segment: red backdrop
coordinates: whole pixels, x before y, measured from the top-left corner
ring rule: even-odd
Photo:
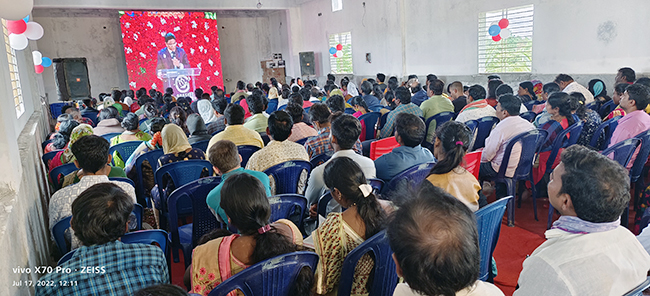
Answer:
[[[125,11],[120,17],[126,62],[130,88],[134,90],[143,87],[149,89],[154,88],[163,92],[163,81],[157,78],[156,69],[158,52],[165,47],[164,35],[171,32],[175,35],[179,47],[184,49],[192,68],[201,68],[201,75],[196,80],[196,88],[201,87],[205,92],[210,92],[210,87],[215,85],[223,89],[221,58],[219,48],[218,28],[215,14],[210,12],[169,12]]]

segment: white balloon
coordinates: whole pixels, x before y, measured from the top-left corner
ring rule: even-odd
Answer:
[[[337,52],[337,57],[342,57],[343,56],[343,52],[340,50],[338,51]]]
[[[41,53],[38,51],[32,51],[34,65],[41,65],[42,63],[42,53]]]
[[[13,33],[9,35],[9,39],[10,45],[14,50],[21,50],[25,49],[28,45],[28,40],[25,36],[24,34],[13,34]]]
[[[501,30],[500,34],[503,40],[504,39],[511,37],[511,33],[510,29],[506,28],[505,28]]]
[[[28,39],[33,40],[38,40],[43,37],[44,32],[43,27],[39,24],[35,22],[28,22],[27,25],[26,32],[25,30],[24,34]]]
[[[33,6],[33,0],[0,0],[0,18],[8,20],[20,20],[24,18],[32,12]]]

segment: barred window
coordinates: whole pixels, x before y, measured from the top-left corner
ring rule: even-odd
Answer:
[[[25,108],[21,88],[16,57],[15,50],[10,47],[9,40],[9,33],[6,27],[6,22],[3,18],[2,23],[2,27],[5,44],[8,63],[8,67],[13,99],[17,118],[20,118],[25,111]]]
[[[336,74],[352,74],[353,72],[352,50],[351,37],[351,32],[344,32],[346,33],[334,34],[329,35],[329,42],[330,48],[338,49],[335,54],[329,53],[330,59],[331,73]],[[342,48],[339,50],[338,48]]]
[[[479,14],[478,43],[478,65],[479,73],[523,73],[532,71],[533,35],[533,27],[534,5],[521,6],[483,13]],[[494,25],[499,26],[499,21],[504,18],[508,20],[508,27],[500,28],[500,34],[493,38],[488,29]]]

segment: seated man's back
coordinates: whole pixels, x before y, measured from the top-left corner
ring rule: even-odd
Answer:
[[[131,295],[136,291],[147,286],[169,282],[168,268],[164,254],[160,248],[154,246],[141,244],[125,244],[117,240],[125,234],[129,216],[134,208],[131,198],[119,187],[110,183],[101,183],[92,186],[83,192],[79,196],[72,204],[72,218],[70,223],[75,235],[84,245],[77,249],[72,258],[61,266],[64,270],[46,274],[40,281],[51,285],[36,285],[36,295]]]
[[[245,113],[242,106],[235,104],[229,104],[224,113],[226,128],[212,137],[208,144],[207,150],[218,141],[223,140],[230,140],[238,146],[247,145],[256,146],[261,148],[264,147],[264,143],[259,133],[243,126]],[[209,152],[205,157],[209,158]]]

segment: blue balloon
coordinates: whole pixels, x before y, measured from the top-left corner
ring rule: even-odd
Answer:
[[[52,60],[50,58],[46,57],[42,57],[42,61],[41,65],[44,67],[48,67],[52,65]]]
[[[28,14],[23,20],[27,23],[28,22],[29,22],[30,17]]]
[[[496,36],[500,34],[501,28],[497,25],[493,25],[489,27],[488,32],[491,36]]]
[[[331,47],[329,50],[330,55],[331,54],[335,54],[337,51],[335,47]]]

